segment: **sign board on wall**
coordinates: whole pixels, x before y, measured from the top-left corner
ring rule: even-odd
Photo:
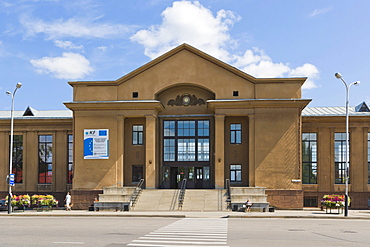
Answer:
[[[107,129],[85,129],[84,132],[84,159],[108,159],[109,157],[109,130]]]

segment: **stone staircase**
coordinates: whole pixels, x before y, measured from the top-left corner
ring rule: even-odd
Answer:
[[[134,208],[131,208],[131,210],[138,211],[168,211],[177,210],[178,208],[177,200],[178,190],[172,189],[143,189],[141,194]]]
[[[104,187],[103,190],[103,194],[99,194],[99,202],[122,202],[129,203],[130,201],[131,196],[134,191],[136,187]]]
[[[191,190],[187,189],[185,193],[185,197],[184,202],[182,208],[183,211],[227,211],[226,190],[220,189],[197,189]]]
[[[243,206],[248,198],[253,202],[252,209],[254,211],[268,211],[269,205],[265,192],[265,188],[257,187],[230,187],[231,197],[231,207],[228,208],[227,194],[225,189],[187,189],[186,188],[182,207],[179,207],[178,200],[179,190],[175,189],[143,189],[134,206],[133,206],[128,210],[141,211],[171,211],[175,210],[190,211],[225,211],[233,209],[233,211],[236,204],[238,208]],[[99,195],[99,205],[106,206],[107,209],[111,209],[119,205],[121,210],[124,204],[129,204],[132,195],[135,190],[135,187],[105,187],[102,194]]]
[[[178,190],[164,189],[153,189],[151,190],[147,189],[143,190],[133,210],[138,211],[170,211],[174,210],[191,211],[226,211],[227,206],[226,197],[226,190],[211,189],[207,190],[197,189],[186,189],[185,194],[184,201],[182,207],[179,208],[178,201],[177,202],[178,194]]]
[[[259,187],[231,187],[231,207],[234,211],[234,208],[236,204],[239,208],[240,207],[245,204],[248,198],[249,198],[252,203],[252,211],[261,211],[268,212],[269,208],[269,204],[267,201],[267,196],[265,193],[265,188]]]
[[[99,194],[99,199],[98,201],[94,201],[94,210],[117,210],[115,211],[129,210],[130,200],[132,195],[136,188],[137,187],[104,187],[103,190],[103,194]]]

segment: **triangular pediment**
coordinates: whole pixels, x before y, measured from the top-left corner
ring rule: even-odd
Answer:
[[[122,77],[117,80],[117,83],[122,83],[149,69],[154,66],[158,65],[158,64],[183,51],[187,51],[201,58],[233,73],[244,78],[245,79],[251,82],[255,82],[256,78],[230,65],[219,60],[214,57],[207,54],[194,47],[184,43],[164,54],[146,64],[141,67]]]
[[[276,82],[299,81],[303,84],[307,78],[256,78],[218,59],[188,44],[184,43],[153,60],[137,69],[126,75],[122,77],[117,80],[117,84],[120,84],[138,75],[139,74],[144,72],[152,67],[157,65],[162,62],[179,53],[183,51],[187,51],[197,56],[234,74],[250,82],[255,83]]]

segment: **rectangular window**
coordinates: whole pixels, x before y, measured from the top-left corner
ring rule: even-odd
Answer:
[[[73,135],[68,135],[68,161],[67,178],[67,182],[68,184],[72,184],[73,176]]]
[[[233,144],[241,144],[242,142],[242,129],[241,124],[230,124],[230,143]]]
[[[143,166],[141,165],[133,165],[132,168],[132,182],[140,182],[140,181],[143,177]]]
[[[368,184],[370,184],[370,133],[368,133],[368,143],[367,141],[368,147],[368,155],[367,153],[368,157]]]
[[[176,150],[175,144],[175,140],[173,139],[165,139],[164,142],[164,161],[175,161],[175,148]]]
[[[317,134],[315,133],[302,133],[302,179],[303,184],[316,184],[317,182]]]
[[[304,207],[318,207],[318,198],[313,196],[304,196]]]
[[[198,161],[209,161],[209,139],[198,139]]]
[[[195,161],[195,139],[178,139],[178,144],[177,142],[178,147],[178,151],[177,160],[180,161]]]
[[[233,182],[241,182],[242,180],[242,176],[241,165],[230,165],[230,181]]]
[[[23,181],[23,136],[21,135],[13,135],[13,142],[12,161],[12,172],[10,173],[14,174],[15,178],[14,179],[15,183],[22,183]],[[9,137],[9,144],[10,142],[10,135]]]
[[[178,136],[195,136],[195,121],[178,121]]]
[[[132,144],[135,145],[143,145],[143,132],[144,128],[143,125],[133,125],[132,128]]]
[[[347,169],[348,175],[349,178],[349,169],[350,165],[349,160],[349,154],[348,154],[348,168],[346,168],[346,155],[347,157],[346,150],[346,133],[335,133],[335,141],[334,145],[335,151],[334,149],[335,161],[335,183],[338,184],[343,184],[345,183],[345,179],[346,171]],[[350,144],[348,143],[349,147],[348,148],[348,153],[350,148]]]
[[[175,121],[164,121],[164,136],[166,137],[175,136],[175,131],[176,127],[175,125]]]
[[[209,136],[209,121],[198,121],[198,136]]]
[[[163,161],[167,162],[176,161],[210,161],[210,124],[209,120],[187,120],[169,121],[165,120],[167,121],[163,121]]]
[[[53,159],[53,136],[51,135],[39,135],[39,164],[38,179],[38,183],[41,184],[48,184],[52,183]]]

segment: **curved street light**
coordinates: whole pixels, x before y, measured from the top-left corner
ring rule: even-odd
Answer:
[[[349,170],[348,172],[349,165],[348,167],[349,159],[349,109],[348,111],[349,105],[349,95],[350,87],[353,85],[359,85],[361,81],[357,81],[352,83],[348,85],[340,73],[335,73],[335,77],[338,79],[342,80],[346,88],[346,106],[345,104],[346,110],[346,149],[345,162],[346,166],[345,173],[345,207],[344,216],[348,216],[348,177]]]
[[[12,173],[13,151],[13,133],[14,119],[13,115],[14,111],[14,99],[16,91],[22,86],[22,83],[18,82],[16,85],[16,87],[13,93],[12,93],[9,91],[6,92],[6,94],[11,96],[12,97],[11,114],[11,123],[10,142],[10,149],[9,166],[9,170],[8,181],[9,185],[8,204],[8,214],[11,214],[11,208],[12,186],[10,182],[10,178]]]

